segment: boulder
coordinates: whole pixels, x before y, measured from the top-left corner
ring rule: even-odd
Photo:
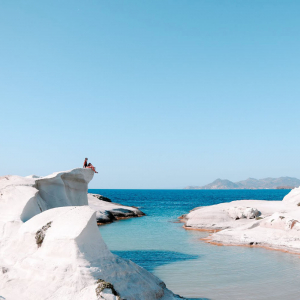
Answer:
[[[96,213],[96,219],[98,224],[103,224],[110,223],[116,220],[116,219],[113,214],[109,211],[103,210],[105,211],[99,210],[97,210]]]
[[[286,230],[294,230],[299,231],[300,229],[300,224],[298,220],[286,214],[275,212],[277,213],[275,213],[269,217],[264,219],[260,224],[261,227],[277,229]]]
[[[117,203],[109,202],[102,200],[97,197],[95,197],[95,194],[90,194],[89,192],[88,197],[88,203],[91,208],[97,212],[96,216],[98,225],[99,224],[103,224],[111,222],[117,219],[123,218],[127,218],[144,216],[145,214],[137,208],[135,207],[128,206],[122,205]]]
[[[300,206],[300,187],[292,189],[285,197],[284,197],[282,201],[285,203],[289,204],[293,204],[299,206]]]
[[[236,220],[245,218],[248,219],[253,219],[259,216],[261,213],[255,208],[250,207],[234,206],[235,207],[230,207],[227,211],[228,214],[231,218]]]
[[[88,193],[99,200],[105,201],[108,202],[112,202],[110,198],[106,197],[102,196],[104,195],[90,193]]]

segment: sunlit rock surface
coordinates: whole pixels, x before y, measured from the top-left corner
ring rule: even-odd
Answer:
[[[179,298],[168,290],[160,279],[128,260],[123,259],[111,253],[104,242],[98,229],[96,221],[96,211],[88,206],[87,190],[89,181],[93,178],[93,171],[89,169],[75,169],[70,171],[55,173],[45,177],[39,178],[32,176],[26,178],[18,176],[5,176],[0,178],[0,299],[13,300],[18,299],[31,300],[106,299],[125,299],[129,300],[140,299],[160,299],[169,300]]]
[[[137,217],[146,215],[136,207],[126,206],[117,203],[109,202],[106,200],[102,200],[102,195],[92,194],[88,193],[88,203],[91,208],[96,211],[96,218],[98,224],[103,224],[113,222],[114,220],[126,218]]]
[[[287,204],[294,204],[300,206],[300,187],[293,189],[289,194],[284,197],[283,202]]]
[[[185,228],[189,229],[210,230],[213,232],[206,240],[212,243],[243,245],[270,247],[276,249],[300,253],[300,188],[295,188],[281,201],[245,200],[234,201],[229,203],[223,203],[216,205],[198,208],[185,215],[182,220],[185,224]]]
[[[236,220],[244,218],[248,219],[252,219],[257,217],[261,214],[260,213],[256,208],[250,207],[237,206],[233,206],[228,209],[228,211],[227,211],[230,217]]]

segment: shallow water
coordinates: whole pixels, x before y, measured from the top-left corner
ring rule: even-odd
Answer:
[[[109,248],[115,253],[125,258],[130,259],[161,278],[173,292],[191,299],[233,300],[268,299],[276,300],[283,299],[300,300],[299,292],[300,278],[300,256],[258,248],[234,247],[227,247],[211,245],[199,240],[208,234],[201,232],[184,230],[181,223],[174,223],[177,217],[195,207],[243,199],[254,199],[281,200],[290,191],[284,190],[221,190],[216,191],[208,190],[89,190],[104,195],[119,203],[137,206],[148,215],[144,217],[119,221],[111,224],[99,227],[102,235]]]

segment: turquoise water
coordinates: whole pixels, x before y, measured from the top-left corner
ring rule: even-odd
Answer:
[[[94,193],[99,193],[110,198],[115,202],[139,207],[148,215],[144,217],[119,221],[111,224],[99,227],[102,235],[109,248],[115,253],[123,257],[128,258],[145,268],[163,280],[173,292],[190,299],[207,299],[222,300],[231,299],[244,300],[253,299],[257,300],[264,299],[287,299],[296,300],[300,299],[299,293],[300,279],[300,256],[257,248],[213,246],[202,241],[199,239],[208,235],[202,232],[184,230],[181,223],[175,223],[177,217],[195,207],[243,199],[281,200],[290,191],[284,190],[221,190],[216,191],[208,190],[89,190]]]

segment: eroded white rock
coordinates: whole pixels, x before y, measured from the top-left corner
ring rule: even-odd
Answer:
[[[276,229],[287,230],[299,230],[300,226],[300,224],[298,220],[286,214],[276,212],[276,213],[260,222],[260,226],[263,227]]]
[[[36,181],[36,187],[38,190],[41,197],[44,201],[47,209],[57,207],[69,206],[78,205],[88,205],[87,194],[88,187],[88,183],[92,180],[94,173],[91,169],[84,169],[78,168],[70,171],[64,172],[58,172],[45,177],[39,178]]]
[[[106,202],[108,201],[101,200],[97,197],[95,197],[95,194],[90,194],[89,192],[88,197],[88,203],[91,208],[96,211],[96,218],[98,223],[108,223],[113,221],[119,218],[139,217],[144,215],[144,213],[137,208],[123,205],[111,202]]]
[[[300,253],[300,207],[297,205],[300,201],[300,189],[294,189],[281,201],[246,200],[242,200],[205,207],[192,211],[186,215],[184,221],[187,227],[203,229],[219,229],[220,231],[212,233],[207,241],[218,243],[245,245],[258,245],[291,251]]]
[[[51,208],[74,205],[88,205],[87,196],[88,183],[93,177],[94,172],[90,169],[75,169],[68,171],[55,173],[51,175],[41,178],[27,178],[19,176],[4,176],[0,177],[0,245],[5,242],[6,238],[15,234],[15,230],[24,222],[36,215]]]
[[[232,206],[234,207],[230,207],[227,211],[230,217],[235,220],[244,218],[249,219],[253,219],[259,216],[260,214],[260,213],[256,208],[239,206]]]
[[[77,169],[69,171],[56,173],[39,179],[14,177],[0,179],[0,284],[0,297],[9,300],[19,299],[26,300],[80,300],[84,299],[95,300],[100,299],[96,292],[99,279],[111,283],[122,299],[133,300],[137,299],[146,300],[172,300],[177,298],[172,292],[167,289],[161,280],[132,262],[121,258],[111,253],[102,239],[96,223],[96,212],[87,205],[87,184],[94,174],[87,169]],[[102,294],[103,300],[117,299],[110,289],[103,289]]]
[[[292,204],[300,206],[300,187],[296,188],[295,188],[290,191],[290,193],[289,193],[283,198],[283,202],[287,203],[288,204]]]

